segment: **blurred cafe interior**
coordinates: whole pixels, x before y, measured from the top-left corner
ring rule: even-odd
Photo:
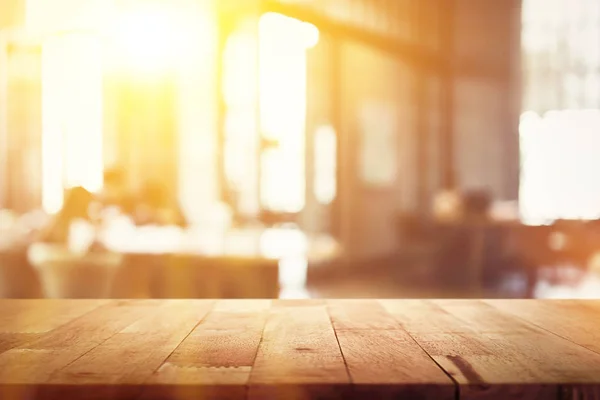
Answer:
[[[1,0],[0,5],[0,298],[473,298],[600,298],[600,1],[591,0]]]

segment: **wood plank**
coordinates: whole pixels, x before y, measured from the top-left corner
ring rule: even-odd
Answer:
[[[339,330],[337,334],[344,358],[346,361],[353,384],[353,397],[360,398],[395,399],[399,398],[422,399],[454,399],[456,389],[453,382],[406,332],[402,330],[362,330]]]
[[[554,333],[573,342],[583,346],[595,352],[600,354],[600,331],[597,326],[600,318],[600,303],[593,301],[582,302],[569,300],[548,300],[542,301],[520,300],[492,300],[484,302],[490,306]]]
[[[401,326],[384,308],[381,303],[374,300],[328,300],[329,311],[353,384],[353,395],[358,398],[371,396],[377,398],[426,398],[453,399],[455,395],[455,386],[453,382],[419,346]]]
[[[153,301],[114,301],[100,307],[45,334],[39,339],[14,348],[0,354],[0,386],[23,385],[33,385],[47,382],[54,372],[64,367],[137,320],[146,315],[154,309],[157,303]]]
[[[600,353],[597,329],[600,302],[587,301],[441,300],[396,300],[204,301],[170,300],[89,302],[85,301],[18,301],[0,302],[0,399],[116,399],[163,400],[213,399],[412,398],[453,398],[457,394],[453,381],[457,382],[460,399],[571,399],[600,398]]]
[[[0,333],[0,353],[2,353],[13,348],[21,346],[29,342],[39,339],[41,334],[29,333]]]
[[[485,302],[491,306],[504,312],[513,315],[550,332],[597,353],[600,354],[600,333],[598,329],[598,321],[600,317],[600,301],[554,300],[535,301],[527,300],[491,300]],[[560,386],[561,399],[593,399],[600,398],[600,379],[592,384],[578,385],[572,385],[566,384]]]
[[[433,300],[432,303],[436,305],[470,328],[472,331],[480,333],[501,333],[505,332],[509,333],[524,332],[539,332],[540,329],[527,322],[505,313],[500,312],[489,305],[478,300]]]
[[[438,333],[423,333],[415,332],[411,334],[419,343],[460,385],[460,399],[503,399],[507,398],[538,399],[558,399],[563,388],[589,391],[600,379],[600,356],[580,346],[542,330],[525,328],[528,324],[516,319],[512,320],[501,312],[478,301],[457,303],[453,306],[444,305],[444,309],[451,309],[451,314],[457,317],[457,324],[474,322],[476,332],[454,333],[455,325],[451,322],[448,333],[442,330]],[[472,317],[488,313],[484,319],[476,323]],[[501,327],[500,320],[507,326]]]
[[[39,340],[28,345],[26,349],[35,350],[75,349],[81,346],[90,349],[142,318],[152,315],[161,302],[157,300],[125,300],[123,301],[113,301],[47,333]]]
[[[386,311],[395,318],[398,323],[409,333],[419,333],[423,334],[428,333],[436,333],[441,332],[452,333],[475,332],[469,326],[435,304],[429,301],[423,300],[379,300],[379,302]]]
[[[108,300],[79,300],[66,302],[62,300],[47,299],[49,300],[2,300],[2,306],[0,309],[0,332],[9,333],[42,333],[47,332],[69,322],[78,317],[97,308],[102,305],[107,304]]]
[[[324,306],[302,306],[278,307],[272,308],[265,327],[262,339],[249,381],[249,399],[305,399],[316,398],[347,399],[350,379],[328,314]]]
[[[142,386],[153,374],[209,311],[214,302],[199,300],[170,300],[162,302],[160,306],[156,307],[143,318],[126,327],[64,368],[54,373],[48,381],[52,385],[52,390],[45,389],[46,393],[52,393],[57,399],[77,397],[85,394],[86,398],[103,399],[109,398],[114,399],[129,398],[133,395],[142,393]],[[86,385],[97,385],[93,394],[86,393]]]
[[[213,309],[213,312],[228,312],[239,313],[262,312],[268,312],[270,309],[272,304],[272,300],[265,299],[261,300],[250,299],[240,301],[240,300],[223,299],[225,300],[218,300]]]
[[[401,328],[397,321],[375,300],[327,300],[329,316],[330,315],[335,331],[353,329],[351,330],[366,329],[370,330],[375,329],[379,330],[386,329],[397,329]]]
[[[246,399],[246,387],[258,348],[271,303],[269,300],[247,300],[239,301],[223,300],[217,302],[214,308],[170,356],[149,382],[153,386],[144,392],[143,400],[158,399],[168,397],[180,400],[191,399]]]
[[[231,400],[246,399],[247,391],[246,385],[251,371],[251,367],[180,367],[169,363],[162,366],[158,372],[159,377],[146,388],[139,400],[163,400],[167,399],[186,400]]]
[[[305,307],[326,306],[326,300],[320,299],[278,299],[276,300],[272,300],[272,308],[276,309],[276,308],[299,307]]]

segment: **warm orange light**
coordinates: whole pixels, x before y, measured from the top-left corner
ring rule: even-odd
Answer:
[[[139,77],[152,79],[166,71],[173,72],[183,81],[195,82],[193,75],[202,72],[200,59],[206,56],[214,37],[211,33],[215,21],[210,20],[208,11],[195,6],[193,2],[155,2],[137,1],[132,7],[122,8],[114,0],[64,0],[48,2],[40,0],[32,0],[27,3],[27,25],[30,32],[41,39],[43,50],[43,137],[42,141],[43,165],[43,204],[46,211],[53,213],[62,208],[64,188],[83,186],[92,192],[102,188],[104,119],[103,110],[103,79],[108,73],[126,73],[128,79]]]
[[[305,154],[307,63],[307,51],[319,42],[319,30],[314,25],[276,13],[265,13],[259,20],[258,38],[254,34],[253,25],[248,29],[242,25],[237,32],[228,38],[224,58],[224,95],[228,110],[225,129],[225,168],[228,181],[239,193],[238,211],[250,214],[257,212],[259,199],[263,208],[273,211],[294,213],[303,210],[306,195]],[[271,145],[262,148],[257,161],[258,146],[262,139]],[[257,106],[261,123],[256,123]],[[259,162],[262,168],[256,168]]]
[[[208,21],[193,20],[184,10],[173,7],[147,5],[140,7],[120,12],[112,25],[108,29],[108,36],[115,53],[115,60],[118,65],[132,70],[137,73],[154,73],[176,68],[180,66],[195,53],[202,49],[197,42],[199,28]]]
[[[97,191],[102,187],[103,153],[102,61],[100,40],[95,36],[87,34],[68,34],[53,37],[46,40],[43,46],[42,106],[43,120],[42,152],[43,172],[43,205],[46,212],[54,213],[62,207],[64,187],[82,186],[91,191]]]

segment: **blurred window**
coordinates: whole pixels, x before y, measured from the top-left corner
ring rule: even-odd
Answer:
[[[45,210],[52,213],[60,210],[63,200],[63,188],[82,186],[91,191],[101,189],[103,164],[102,151],[103,111],[101,42],[96,35],[81,33],[70,33],[51,37],[43,44],[42,113],[43,125],[42,148],[43,178],[43,205]]]
[[[543,223],[557,219],[600,219],[600,181],[597,176],[600,166],[600,110],[568,110],[549,112],[542,116],[532,112],[523,114],[520,128],[521,150],[521,178],[520,205],[522,216],[526,222]]]
[[[522,38],[524,65],[524,110],[542,113],[552,110],[573,109],[600,109],[600,3],[596,0],[525,0],[523,7],[523,25]]]
[[[225,48],[223,85],[226,110],[224,133],[225,139],[224,165],[226,182],[237,212],[246,216],[256,216],[260,210],[287,213],[298,213],[304,208],[306,197],[306,155],[307,51],[319,42],[319,31],[314,25],[276,13],[266,13],[260,17],[258,28],[258,42],[253,24],[241,25],[227,40]]]
[[[261,158],[261,203],[264,209],[271,211],[290,213],[300,212],[305,206],[306,173],[305,169],[306,147],[307,67],[307,50],[315,46],[319,40],[319,31],[314,25],[276,13],[267,13],[262,16],[259,24],[260,56],[259,87],[260,126],[263,143]]]
[[[37,43],[30,41],[18,32],[6,31],[3,35],[0,31],[0,208],[5,207],[18,212],[25,212],[40,206],[41,176],[41,100],[42,92],[41,73],[42,57],[41,48]]]
[[[523,112],[520,126],[521,166],[520,210],[524,221],[534,223],[542,223],[557,219],[600,219],[600,182],[596,173],[600,168],[600,3],[596,0],[525,0],[523,4],[522,31],[524,86]]]
[[[236,211],[244,215],[257,215],[259,210],[258,197],[258,160],[257,113],[256,109],[257,75],[257,44],[251,24],[241,26],[228,37],[224,50],[223,71],[223,94],[227,110],[225,118],[224,135],[224,164],[226,184],[231,193],[235,197],[232,201]]]

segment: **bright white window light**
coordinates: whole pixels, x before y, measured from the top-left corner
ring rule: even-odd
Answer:
[[[600,168],[600,110],[566,110],[549,112],[541,116],[531,112],[524,113],[521,119],[520,136],[522,160],[520,198],[520,209],[523,220],[532,223],[541,223],[557,219],[595,219],[600,217],[600,182],[597,178],[597,172]]]
[[[64,189],[76,186],[81,186],[92,192],[101,189],[103,164],[102,153],[103,108],[102,103],[102,53],[100,40],[94,35],[74,33],[54,36],[46,40],[43,45],[42,99],[43,129],[42,143],[43,189],[42,199],[44,211],[55,214],[62,206]]]
[[[259,97],[261,133],[264,139],[277,145],[262,152],[262,169],[260,198],[264,207],[272,211],[289,212],[300,212],[305,204],[305,151],[307,63],[307,50],[317,44],[319,39],[319,31],[315,26],[280,14],[268,13],[262,16],[259,22],[259,72],[260,90]]]
[[[130,77],[152,78],[168,70],[178,73],[185,79],[190,76],[181,74],[182,69],[192,61],[198,66],[198,55],[205,56],[203,40],[210,40],[204,32],[210,21],[207,14],[192,1],[153,2],[147,1],[128,2],[124,8],[120,2],[112,0],[27,0],[27,30],[40,37],[43,44],[42,108],[43,118],[42,156],[43,160],[43,208],[52,214],[62,208],[64,189],[80,185],[93,192],[101,189],[103,165],[103,78],[105,74],[124,72]]]
[[[112,59],[118,67],[123,68],[138,75],[151,76],[168,71],[179,70],[200,54],[204,54],[211,44],[201,41],[210,39],[210,26],[214,23],[205,9],[183,2],[147,2],[134,3],[131,7],[119,8],[112,20],[102,32],[107,37],[114,52]]]
[[[314,193],[318,202],[325,205],[329,204],[335,199],[337,190],[337,139],[335,130],[330,126],[323,126],[318,128],[315,134],[315,158],[314,156],[315,168]]]

